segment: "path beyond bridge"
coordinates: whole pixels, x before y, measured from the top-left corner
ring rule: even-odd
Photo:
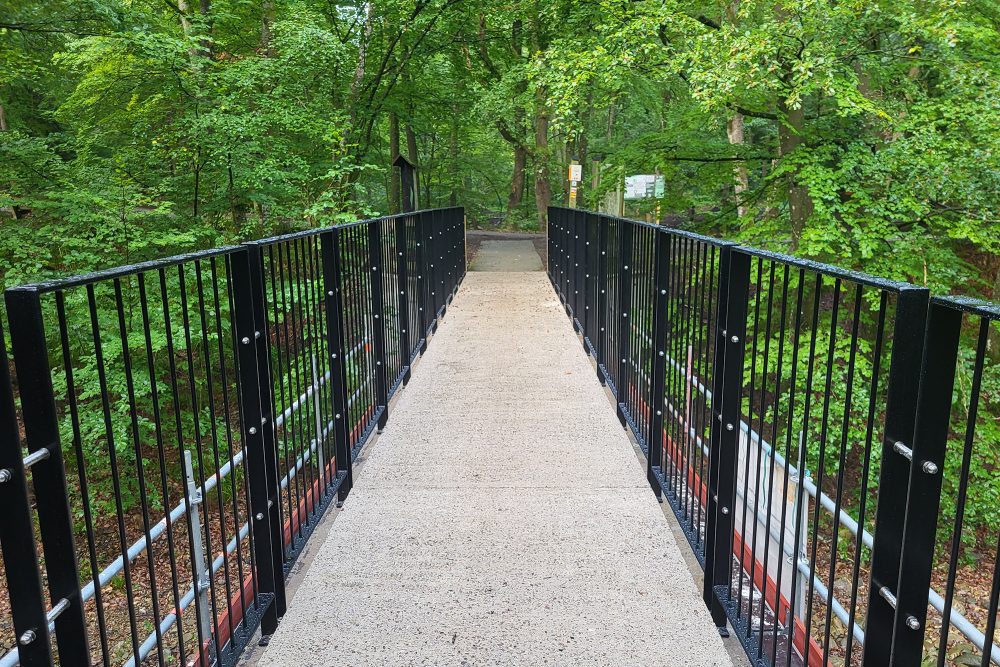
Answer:
[[[562,665],[583,666],[724,665],[732,664],[637,457],[543,271],[503,271],[505,258],[515,257],[515,268],[534,263],[524,261],[525,242],[485,241],[475,264],[489,270],[469,273],[384,431],[372,448],[348,499],[310,565],[260,663],[264,665],[378,665]]]

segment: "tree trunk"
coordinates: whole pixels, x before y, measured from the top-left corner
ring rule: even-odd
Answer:
[[[593,93],[588,93],[586,101],[586,110],[584,114],[583,128],[577,137],[578,155],[579,162],[582,166],[582,176],[581,181],[578,185],[577,205],[585,209],[589,204],[590,194],[583,185],[588,170],[593,171],[591,163],[589,159],[589,140],[586,131],[592,124],[594,114]],[[590,208],[596,208],[591,205]],[[587,197],[583,197],[586,193]]]
[[[791,252],[797,251],[807,219],[812,215],[813,204],[807,187],[800,182],[798,176],[798,169],[792,169],[787,176],[787,193],[790,211],[791,235]],[[784,158],[792,154],[802,142],[802,134],[805,122],[804,110],[801,105],[794,109],[788,107],[783,98],[778,101],[779,121],[779,155]]]
[[[393,110],[389,114],[389,127],[390,165],[394,165],[399,157],[400,153],[400,132],[398,115]],[[395,167],[390,166],[389,201],[389,207],[390,213],[397,213],[401,211],[400,200],[401,190],[400,175]]]
[[[549,145],[548,141],[549,113],[546,103],[546,91],[543,86],[539,86],[536,93],[534,166],[535,172],[535,199],[540,229],[544,231],[547,227],[547,213],[551,200],[551,188],[549,170]]]
[[[459,199],[459,180],[460,176],[459,161],[459,108],[453,108],[451,130],[449,139],[450,187],[449,205],[453,207],[458,205]]]
[[[351,130],[357,126],[358,120],[358,94],[365,78],[367,67],[367,55],[373,32],[375,14],[375,2],[368,2],[362,37],[359,42],[358,61],[352,80],[350,88],[350,95],[349,118],[341,142],[341,151],[346,154],[353,138]]]
[[[262,9],[261,28],[261,45],[260,43],[261,52],[267,57],[273,57],[275,54],[271,44],[272,32],[272,27],[274,19],[274,7],[273,0],[263,0],[261,5]]]
[[[526,147],[522,145],[514,145],[514,163],[510,194],[508,199],[507,208],[508,213],[512,213],[520,207],[523,199],[526,180],[525,173],[527,167],[528,151]]]
[[[734,192],[738,217],[743,218],[746,214],[747,210],[743,200],[743,195],[748,189],[748,171],[745,161],[736,161],[734,168]],[[744,117],[741,113],[735,112],[728,118],[727,129],[728,140],[731,145],[742,147],[745,143],[744,122]]]
[[[526,113],[523,105],[515,101],[514,116],[514,129],[516,142],[513,146],[514,156],[514,167],[510,194],[507,208],[509,214],[521,207],[523,201],[526,181],[526,173],[529,149],[522,143],[526,134]],[[524,57],[523,28],[523,22],[519,18],[512,21],[511,40],[511,48],[515,57],[519,59]],[[515,83],[515,92],[516,100],[520,99],[527,90],[527,79],[522,77]]]
[[[247,207],[244,201],[235,193],[234,175],[232,164],[232,155],[228,155],[228,163],[227,167],[228,173],[228,188],[234,227],[237,234],[242,234],[245,230],[247,219]]]
[[[0,104],[0,132],[7,132],[9,129],[5,108],[1,102]],[[14,220],[18,219],[18,211],[17,206],[12,206],[8,207],[5,207],[1,210],[10,215]]]
[[[185,36],[191,36],[192,28],[189,12],[188,0],[177,0],[177,7],[179,11],[179,17],[182,29]]]
[[[425,196],[423,200],[426,207],[430,208],[432,205],[432,180],[429,166],[435,164],[436,160],[436,152],[437,146],[436,142],[437,136],[433,131],[430,136],[429,146],[426,151],[427,158],[425,161],[425,167],[423,171],[424,176],[423,181],[425,192]]]
[[[415,168],[414,177],[414,206],[418,211],[422,206],[419,195],[420,191],[419,184],[424,176],[419,169],[417,140],[411,124],[407,123],[405,127],[405,133],[407,148],[408,158]]]
[[[211,0],[200,0],[200,7],[201,19],[205,36],[201,41],[202,51],[202,55],[208,59],[212,56],[214,49],[214,44],[212,36],[213,32],[213,21],[211,11]]]
[[[1000,327],[994,325],[989,327],[989,332],[987,342],[987,354],[990,360],[995,363],[1000,362]],[[994,256],[994,266],[993,287],[991,296],[991,300],[995,303],[1000,302],[1000,257]]]
[[[189,38],[196,34],[202,33],[204,37],[199,40],[198,46],[193,46],[188,50],[192,63],[195,67],[199,67],[203,64],[203,60],[211,57],[213,46],[211,36],[211,6],[209,0],[199,0],[199,13],[197,25],[192,21],[190,0],[178,0],[177,5],[181,26],[185,36]]]

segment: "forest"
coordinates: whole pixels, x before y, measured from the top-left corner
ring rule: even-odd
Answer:
[[[0,284],[2,288],[399,212],[400,174],[390,167],[401,155],[417,166],[417,208],[465,206],[469,228],[545,233],[549,207],[570,204],[569,166],[583,167],[576,205],[609,212],[628,175],[662,175],[663,196],[628,202],[625,215],[923,286],[937,295],[962,295],[1000,302],[1000,5],[994,0],[503,0],[369,0],[0,0]],[[74,335],[49,341],[51,358],[66,354],[66,369],[56,369],[58,401],[98,405],[95,391],[74,396],[72,369],[80,386],[103,372],[90,345],[102,336],[122,339],[106,351],[110,367],[148,351],[150,380],[140,380],[131,400],[155,404],[155,385],[168,382],[167,360],[184,357],[205,365],[204,377],[180,379],[211,424],[211,356],[173,347],[170,320],[185,318],[183,269],[150,287],[149,301],[162,300],[163,330],[143,340],[138,323],[116,323],[114,314],[146,307],[142,283],[70,296],[64,304]],[[975,372],[974,330],[964,331],[952,437],[958,443],[972,384],[979,403],[977,456],[963,464],[960,442],[947,455],[942,515],[954,514],[960,467],[971,467],[965,533],[939,532],[939,551],[960,541],[963,577],[994,561],[1000,520],[1000,326],[984,326],[985,371]],[[814,306],[813,327],[829,357],[826,392],[864,403],[866,385],[888,370],[866,363],[885,305],[847,292],[838,316],[841,284],[802,288],[795,275],[767,279],[758,264],[753,273],[757,311],[784,287]],[[131,451],[129,403],[121,402],[61,421],[65,441],[86,441],[95,481],[93,505],[107,514],[119,495],[129,510],[145,500],[133,480],[114,490],[99,461],[113,448],[131,466],[144,457]],[[768,412],[766,391],[753,400],[753,373],[795,385],[794,369],[765,356],[749,370],[746,414]],[[849,400],[832,419],[841,423],[854,460],[865,437],[865,414],[852,414]],[[834,485],[838,464],[818,453],[819,433],[806,433],[803,461]],[[215,293],[215,327],[194,321],[195,340],[219,342],[231,313]],[[285,322],[301,307],[294,289],[317,286],[314,275],[279,287]],[[770,318],[760,346],[781,339],[806,351],[809,336],[771,329]],[[864,332],[856,376],[854,354],[837,332]],[[148,440],[158,427],[144,408],[133,426]],[[124,374],[116,369],[106,383],[124,396]],[[848,493],[855,503],[870,492]]]
[[[595,208],[629,173],[663,173],[665,196],[645,205],[678,224],[941,289],[1000,298],[1000,117],[1000,7],[990,0],[784,1],[620,1],[586,2],[412,0],[342,3],[302,0],[91,0],[84,2],[2,0],[0,11],[0,207],[4,226],[0,270],[5,285],[44,275],[65,274],[392,210],[399,186],[389,166],[400,152],[419,166],[419,205],[463,204],[475,221],[525,229],[544,228],[546,206],[567,202],[566,168],[572,160],[582,164],[581,206]]]

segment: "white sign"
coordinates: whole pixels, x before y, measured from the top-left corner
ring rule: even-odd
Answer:
[[[636,200],[654,198],[663,196],[665,181],[663,175],[639,175],[627,176],[625,180],[625,187],[624,198],[627,200]]]
[[[578,164],[571,164],[569,167],[569,180],[572,182],[580,182],[582,179],[582,165]]]

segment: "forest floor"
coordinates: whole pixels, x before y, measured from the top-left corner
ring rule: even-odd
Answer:
[[[468,230],[466,234],[466,250],[467,260],[470,264],[478,252],[483,240],[530,240],[534,245],[535,249],[542,261],[543,268],[547,269],[547,246],[545,234],[540,234],[494,231]]]

